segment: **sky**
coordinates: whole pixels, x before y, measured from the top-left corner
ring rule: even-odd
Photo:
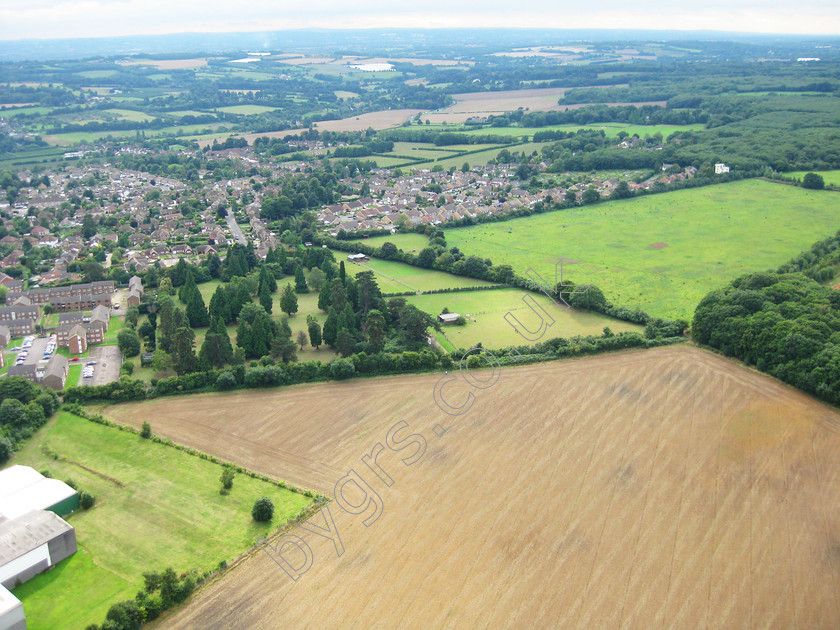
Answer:
[[[0,40],[35,38],[71,38],[195,32],[240,32],[281,30],[303,28],[414,28],[457,27],[590,28],[662,30],[710,30],[767,33],[840,35],[840,3],[836,0],[804,0],[794,3],[789,0],[701,0],[697,2],[675,2],[671,0],[595,0],[588,2],[577,0],[484,0],[470,4],[439,0],[412,1],[398,0],[313,0],[307,2],[280,0],[248,0],[241,2],[226,0],[25,0],[0,0]]]

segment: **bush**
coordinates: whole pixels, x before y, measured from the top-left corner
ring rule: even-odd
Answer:
[[[95,496],[85,490],[80,493],[80,505],[83,509],[87,510],[91,508],[95,503]]]
[[[143,422],[140,434],[141,438],[147,439],[151,438],[152,434],[151,425],[147,422]]]
[[[237,386],[237,382],[236,378],[233,373],[229,371],[225,371],[220,374],[216,381],[216,388],[220,390],[229,390],[234,388]]]
[[[341,380],[349,378],[353,376],[355,372],[355,367],[353,363],[350,359],[334,359],[330,364],[330,372],[333,377],[338,380]]]
[[[133,329],[127,328],[123,328],[117,335],[118,344],[121,351],[126,357],[130,357],[137,356],[140,352],[141,347],[139,338],[137,334]]]
[[[812,172],[808,172],[803,178],[802,183],[802,187],[810,189],[820,190],[824,188],[824,180],[822,176]]]
[[[220,477],[220,480],[224,489],[229,490],[232,488],[235,474],[234,470],[230,467],[226,467],[223,471]]]
[[[11,456],[13,450],[13,446],[11,442],[8,438],[4,437],[0,437],[0,465],[5,464]]]
[[[274,503],[269,497],[263,497],[256,500],[252,510],[252,516],[255,521],[262,522],[270,521],[273,517],[274,509]]]
[[[120,373],[128,375],[132,375],[135,367],[133,363],[128,362],[123,364],[120,369]]]

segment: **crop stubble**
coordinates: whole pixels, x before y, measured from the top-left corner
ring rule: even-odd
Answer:
[[[795,390],[704,351],[685,346],[504,369],[497,386],[477,393],[473,409],[454,419],[436,409],[430,396],[437,375],[406,376],[154,401],[108,408],[107,416],[136,425],[149,418],[155,432],[260,471],[329,493],[340,476],[352,467],[378,491],[386,506],[380,519],[368,527],[333,503],[331,508],[346,551],[338,559],[330,541],[298,530],[314,551],[315,566],[295,585],[262,551],[204,589],[160,625],[167,627],[623,627],[838,627],[838,574],[840,570],[840,428],[840,414]],[[360,461],[399,419],[424,435],[429,445],[422,459],[409,469],[398,460],[407,453],[383,453],[378,461],[396,482],[387,489]],[[453,401],[467,389],[454,386],[446,391]],[[438,422],[448,429],[440,439],[430,430]]]

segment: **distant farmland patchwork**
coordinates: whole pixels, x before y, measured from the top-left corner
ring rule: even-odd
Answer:
[[[329,507],[342,542],[340,558],[331,541],[296,528],[313,552],[313,566],[295,584],[261,551],[219,580],[206,586],[183,607],[161,621],[161,627],[307,627],[316,618],[323,627],[712,627],[837,627],[840,621],[838,602],[840,513],[840,414],[771,379],[692,347],[676,347],[504,369],[494,388],[478,391],[470,412],[455,419],[437,410],[431,396],[438,375],[409,376],[222,395],[203,395],[108,407],[107,416],[135,425],[154,417],[156,432],[271,475],[309,483],[327,494],[352,467],[376,490],[384,511],[365,528],[361,521],[375,512],[351,516],[334,503]],[[421,433],[427,446],[411,468],[399,461],[416,450],[384,451],[376,462],[394,481],[388,488],[358,461],[401,419],[409,424],[400,437]],[[455,402],[473,390],[458,382],[445,394]],[[439,437],[431,430],[438,422],[446,431]]]

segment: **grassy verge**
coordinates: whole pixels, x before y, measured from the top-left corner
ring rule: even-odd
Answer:
[[[231,491],[226,495],[219,494],[221,465],[111,427],[100,425],[62,411],[25,446],[10,462],[49,471],[54,478],[71,479],[98,498],[95,508],[68,516],[68,522],[75,527],[80,552],[50,571],[35,578],[14,591],[24,604],[29,630],[56,628],[83,628],[88,624],[101,622],[109,606],[132,596],[142,585],[142,572],[172,567],[179,572],[194,569],[204,571],[216,568],[222,560],[229,562],[252,546],[257,538],[267,534],[312,502],[308,497],[238,473]],[[262,496],[270,496],[276,505],[273,523],[257,524],[249,514],[255,500]]]

